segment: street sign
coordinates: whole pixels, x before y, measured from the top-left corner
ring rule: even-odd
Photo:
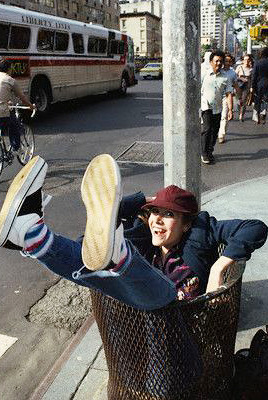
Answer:
[[[261,12],[259,10],[255,9],[256,10],[248,10],[240,11],[240,17],[245,18],[253,17],[257,17],[261,15]]]
[[[244,5],[249,5],[253,6],[255,5],[259,5],[262,3],[258,0],[243,0]]]

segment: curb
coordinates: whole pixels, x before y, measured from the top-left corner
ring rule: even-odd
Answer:
[[[52,384],[56,377],[59,373],[66,362],[69,359],[70,355],[79,344],[94,322],[95,320],[93,316],[89,316],[85,321],[71,340],[71,341],[63,352],[53,365],[51,369],[35,390],[29,400],[40,400],[44,395]]]

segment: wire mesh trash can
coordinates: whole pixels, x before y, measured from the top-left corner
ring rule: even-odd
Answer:
[[[175,301],[162,309],[151,311],[144,311],[135,309],[96,291],[91,292],[93,312],[102,338],[109,374],[108,389],[108,400],[231,400],[231,388],[233,373],[233,359],[240,305],[242,275],[245,267],[245,262],[236,262],[225,274],[224,285],[219,291],[206,295],[202,295],[190,301]],[[191,363],[183,335],[181,318],[183,318],[191,337],[197,346],[203,365],[202,373],[197,376],[191,375],[191,370],[198,370]]]

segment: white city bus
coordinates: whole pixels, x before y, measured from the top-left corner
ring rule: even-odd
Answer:
[[[0,5],[0,55],[11,61],[12,69],[12,75],[20,80],[22,90],[30,96],[31,101],[35,103],[40,112],[45,112],[51,103],[104,92],[115,91],[124,94],[128,87],[137,83],[134,73],[134,61],[133,42],[130,37],[118,31],[95,25],[35,12],[16,7]]]

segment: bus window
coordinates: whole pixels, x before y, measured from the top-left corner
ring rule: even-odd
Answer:
[[[119,54],[119,42],[116,40],[111,40],[110,43],[110,53],[113,54]]]
[[[82,34],[72,33],[72,37],[73,43],[74,52],[77,53],[81,54],[84,53],[84,49],[83,38]]]
[[[99,39],[99,53],[106,53],[107,51],[107,40],[105,39]]]
[[[9,45],[9,49],[26,49],[29,47],[30,39],[30,32],[31,34],[30,28],[18,26],[11,26],[10,38]]]
[[[55,41],[55,50],[58,51],[67,51],[69,42],[69,35],[68,33],[60,32],[56,32]]]
[[[8,45],[9,29],[9,25],[0,23],[0,48],[7,49]]]
[[[129,37],[128,42],[128,62],[130,63],[134,63],[134,47],[133,42]]]
[[[39,50],[43,51],[45,50],[49,51],[53,51],[54,37],[55,32],[50,30],[42,29],[40,29],[38,33],[37,44],[38,51]]]
[[[125,44],[125,42],[121,40],[119,43],[119,54],[122,55],[124,54]]]
[[[88,53],[98,53],[98,39],[93,37],[89,37],[88,42]]]

